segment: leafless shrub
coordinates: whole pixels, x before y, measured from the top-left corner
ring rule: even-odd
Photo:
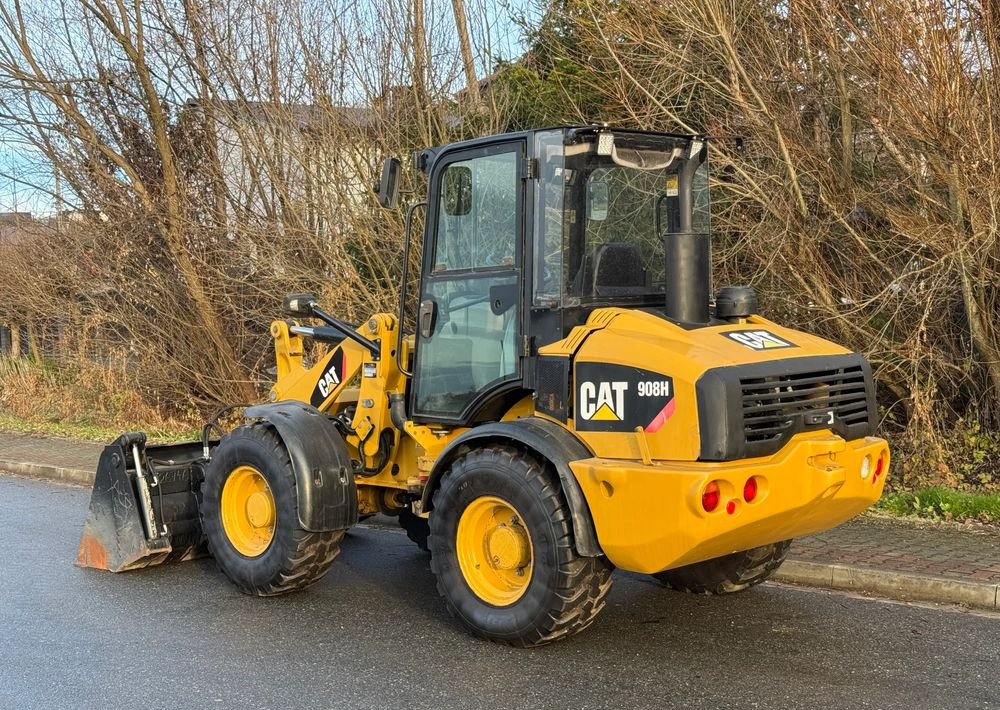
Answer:
[[[795,2],[729,2],[601,4],[569,1],[552,11],[573,28],[574,43],[551,35],[552,48],[589,67],[592,85],[615,115],[599,117],[641,126],[746,136],[745,151],[718,141],[713,152],[716,175],[728,176],[716,184],[716,272],[720,280],[751,280],[761,293],[770,315],[813,330],[867,353],[876,364],[888,420],[934,442],[963,416],[994,424],[1000,421],[1000,338],[997,292],[1000,221],[1000,105],[998,20],[996,4],[978,1],[892,0],[879,3]]]
[[[314,289],[345,318],[360,318],[392,306],[400,271],[400,215],[378,210],[371,192],[380,156],[409,154],[415,148],[444,142],[470,130],[489,130],[493,116],[449,100],[473,58],[470,40],[458,43],[452,19],[435,6],[419,12],[411,2],[344,3],[335,10],[299,0],[159,0],[119,4],[104,0],[13,0],[0,6],[0,125],[55,171],[60,189],[53,199],[73,214],[27,244],[5,245],[0,271],[0,315],[8,322],[56,321],[107,335],[144,390],[198,405],[258,398],[270,364],[268,327],[285,292]],[[476,127],[460,119],[467,107]]]
[[[198,405],[257,397],[269,363],[266,330],[283,292],[316,289],[335,310],[353,319],[392,305],[399,281],[401,216],[376,209],[370,190],[379,157],[503,128],[533,94],[474,84],[469,74],[470,51],[490,66],[504,57],[479,5],[469,5],[469,36],[456,35],[447,4],[408,0],[323,6],[298,0],[156,0],[130,4],[96,0],[5,0],[0,7],[0,124],[9,136],[30,145],[59,178],[53,199],[76,214],[31,243],[0,246],[0,317],[21,322],[55,320],[72,325],[83,343],[98,336],[147,392]],[[888,424],[940,452],[961,422],[1000,423],[1000,339],[997,288],[1000,216],[999,10],[990,0],[888,0],[882,3],[705,1],[688,3],[557,1],[538,27],[536,51],[554,56],[552,81],[563,82],[558,117],[746,137],[743,152],[725,140],[714,143],[717,281],[752,281],[774,318],[813,330],[868,354],[877,367]]]

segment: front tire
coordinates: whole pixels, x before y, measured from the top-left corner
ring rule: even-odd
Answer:
[[[767,580],[783,564],[792,540],[788,540],[754,548],[652,575],[668,588],[688,593],[717,595],[738,592]]]
[[[273,428],[261,423],[240,427],[227,435],[215,450],[206,470],[202,491],[201,518],[210,551],[221,571],[244,593],[260,596],[273,596],[301,589],[322,579],[339,553],[344,531],[312,532],[300,528],[297,507],[296,481],[287,449]]]
[[[464,454],[451,464],[434,496],[430,524],[431,567],[449,612],[478,636],[496,642],[522,647],[538,646],[587,629],[604,606],[611,583],[612,566],[605,557],[581,557],[574,548],[570,513],[563,499],[556,474],[551,467],[533,455],[499,443]]]

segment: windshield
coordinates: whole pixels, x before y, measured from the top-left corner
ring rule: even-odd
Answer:
[[[641,134],[591,132],[580,136],[580,141],[564,144],[564,131],[547,131],[536,135],[536,154],[540,163],[536,210],[535,306],[566,306],[662,303],[664,295],[664,237],[671,233],[691,231],[705,233],[709,232],[708,168],[700,142],[687,138]]]

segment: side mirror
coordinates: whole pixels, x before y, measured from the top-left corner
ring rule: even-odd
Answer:
[[[442,176],[443,207],[446,214],[450,216],[460,216],[468,214],[472,207],[472,171],[468,166],[452,165],[447,168]]]
[[[377,196],[379,204],[384,208],[392,209],[396,207],[398,201],[401,164],[397,158],[391,157],[384,160],[381,173],[380,181],[377,187]]]
[[[313,312],[313,307],[317,301],[316,295],[311,293],[299,293],[297,294],[289,294],[284,297],[282,308],[283,313],[287,315],[301,317],[311,317]]]
[[[588,213],[588,219],[592,221],[603,221],[608,218],[609,202],[609,191],[607,182],[590,182],[588,185],[587,203]]]

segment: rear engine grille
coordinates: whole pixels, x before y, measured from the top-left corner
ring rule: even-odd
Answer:
[[[877,422],[874,383],[870,366],[861,354],[850,353],[841,355],[805,356],[719,367],[707,370],[696,383],[700,440],[700,461],[727,461],[771,455],[778,452],[796,433],[829,429],[849,442],[874,434]]]
[[[740,378],[744,432],[748,448],[756,448],[780,442],[799,431],[827,428],[838,430],[869,429],[869,413],[868,388],[865,371],[860,365],[790,374],[780,374]]]

